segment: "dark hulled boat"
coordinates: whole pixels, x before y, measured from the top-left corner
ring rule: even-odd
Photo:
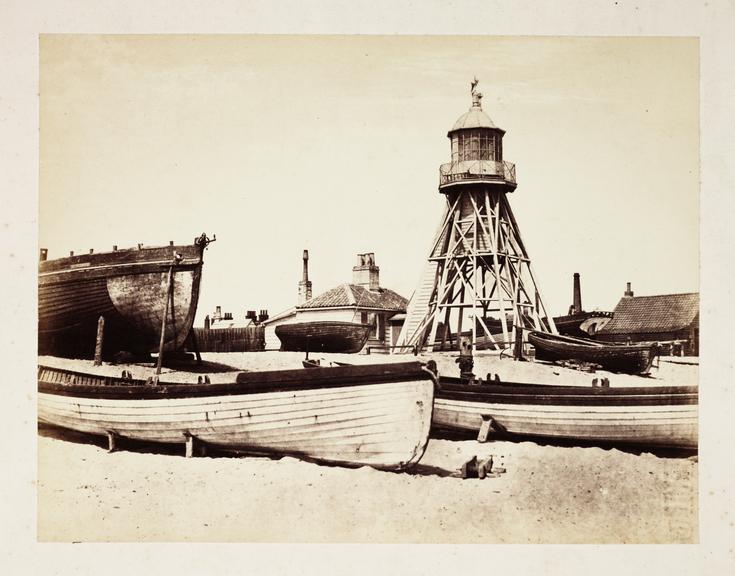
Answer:
[[[340,353],[358,353],[365,345],[373,325],[367,324],[336,321],[315,321],[311,322],[284,324],[275,327],[275,332],[281,342],[281,351]]]
[[[573,337],[586,338],[592,335],[587,326],[596,324],[603,325],[613,316],[611,312],[594,311],[590,312],[583,312],[562,316],[554,317],[554,323],[559,334]],[[597,323],[592,322],[594,319],[598,319]]]
[[[536,359],[552,361],[559,360],[575,360],[597,364],[610,371],[644,375],[649,373],[654,359],[659,354],[659,347],[654,343],[627,344],[619,343],[604,343],[596,341],[557,335],[538,331],[531,331],[528,337],[529,342],[534,346]]]
[[[201,445],[232,451],[256,454],[290,455],[306,459],[353,466],[366,465],[381,469],[402,470],[412,466],[423,456],[430,432],[436,378],[420,362],[241,373],[231,380],[221,383],[154,383],[139,379],[113,377],[40,366],[38,370],[38,422],[89,434],[156,443],[183,445],[188,437]]]
[[[515,383],[464,383],[458,378],[441,377],[436,394],[433,422],[439,428],[479,432],[485,420],[495,433],[512,436],[549,438],[652,447],[696,448],[698,443],[698,388],[693,386],[597,387],[568,386]]]
[[[104,355],[109,356],[119,351],[147,354],[158,350],[169,286],[168,281],[170,272],[172,297],[169,301],[163,350],[180,349],[191,331],[198,302],[204,250],[210,241],[204,234],[189,245],[171,245],[163,247],[145,247],[71,256],[52,260],[42,260],[39,265],[38,311],[39,353],[75,357],[91,357],[94,353],[98,318],[104,316]]]

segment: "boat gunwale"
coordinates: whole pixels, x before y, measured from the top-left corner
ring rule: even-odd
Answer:
[[[38,392],[43,393],[88,398],[129,400],[148,399],[165,399],[257,394],[273,392],[294,392],[320,389],[407,382],[418,380],[432,380],[434,389],[438,386],[436,377],[419,362],[362,366],[339,366],[313,370],[297,369],[238,373],[234,382],[218,383],[170,383],[160,382],[155,385],[141,379],[124,379],[120,377],[99,375],[41,365],[38,368]],[[41,379],[43,369],[63,374],[69,378],[91,378],[97,380],[102,384],[91,384],[48,382]]]
[[[441,377],[436,394],[437,398],[487,403],[541,405],[663,405],[698,404],[698,386],[657,386],[635,387],[593,387],[514,383],[473,385],[460,383],[459,379]]]

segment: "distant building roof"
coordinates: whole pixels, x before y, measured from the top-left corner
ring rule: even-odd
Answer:
[[[270,318],[262,323],[263,326],[267,326],[269,324],[282,319],[292,316],[296,314],[296,307],[291,307],[283,311]]]
[[[694,293],[675,294],[651,296],[623,297],[618,303],[614,311],[612,320],[599,330],[597,334],[618,334],[659,333],[675,331],[688,327],[699,315],[699,293]]]
[[[298,310],[322,308],[355,307],[389,311],[404,312],[409,301],[390,289],[382,288],[376,291],[371,291],[364,287],[353,284],[341,284],[297,306]]]

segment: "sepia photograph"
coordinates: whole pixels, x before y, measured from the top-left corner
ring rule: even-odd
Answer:
[[[40,143],[38,305],[38,537],[40,541],[122,542],[697,543],[699,308],[698,277],[698,41],[693,38],[535,38],[406,36],[100,35],[48,34],[40,37]]]
[[[735,566],[733,513],[731,341],[733,134],[735,79],[728,73],[735,8],[727,1],[650,3],[505,0],[407,3],[319,0],[308,2],[45,0],[32,4],[0,2],[3,87],[0,91],[0,163],[4,177],[0,347],[4,369],[1,571],[16,574],[327,574],[384,575],[465,573],[690,575],[730,573]]]

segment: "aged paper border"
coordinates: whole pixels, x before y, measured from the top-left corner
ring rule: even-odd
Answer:
[[[141,569],[166,574],[213,573],[273,573],[428,574],[467,571],[619,574],[722,574],[733,570],[733,502],[730,448],[734,440],[728,413],[732,405],[732,353],[724,338],[731,303],[733,238],[730,223],[734,212],[732,141],[734,79],[727,76],[734,47],[731,33],[735,8],[724,0],[685,0],[637,5],[631,2],[559,0],[540,5],[528,1],[440,2],[395,4],[379,0],[352,3],[330,2],[217,2],[110,1],[73,0],[66,2],[39,1],[32,5],[14,0],[3,2],[0,11],[3,71],[2,98],[0,102],[0,163],[4,177],[2,227],[4,234],[2,300],[3,328],[0,340],[5,375],[3,409],[3,548],[0,561],[5,573],[32,572],[70,574],[127,573]],[[38,33],[268,33],[572,35],[668,35],[701,37],[701,188],[702,402],[700,466],[700,544],[676,546],[558,546],[483,545],[463,546],[395,545],[74,545],[35,543],[35,297],[36,287],[38,159]]]

